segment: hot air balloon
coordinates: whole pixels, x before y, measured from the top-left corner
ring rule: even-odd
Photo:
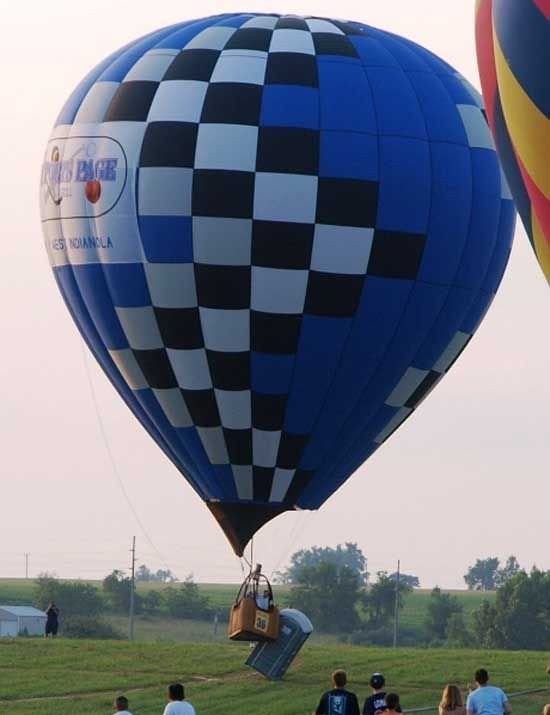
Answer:
[[[178,24],[149,34],[112,54],[86,76],[64,105],[48,142],[42,169],[41,202],[43,232],[55,279],[80,333],[125,403],[207,505],[239,555],[255,532],[276,515],[295,509],[317,509],[414,411],[462,352],[487,310],[507,266],[516,212],[499,166],[479,95],[452,67],[413,42],[363,24],[312,17],[250,13],[222,15]]]
[[[548,167],[550,140],[550,87],[548,83],[550,68],[550,3],[546,0],[478,0],[476,7],[476,38],[478,63],[488,119],[499,155],[514,199],[539,263],[546,278],[550,282],[550,172]]]

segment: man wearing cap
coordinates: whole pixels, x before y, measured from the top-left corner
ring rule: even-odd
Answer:
[[[380,673],[374,673],[371,677],[369,682],[374,694],[366,698],[363,709],[363,715],[381,715],[388,710],[386,703],[386,693],[384,689],[385,683],[385,677]],[[398,704],[395,709],[396,712],[403,712]]]

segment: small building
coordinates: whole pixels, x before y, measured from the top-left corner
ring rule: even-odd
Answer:
[[[23,633],[30,636],[43,635],[45,630],[46,616],[44,612],[31,606],[20,606],[0,605],[0,637],[8,636],[13,637],[17,636]]]

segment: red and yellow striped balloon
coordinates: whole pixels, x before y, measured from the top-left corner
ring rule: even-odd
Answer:
[[[523,222],[545,276],[550,281],[550,0],[476,0],[476,38],[478,63],[488,119],[506,176]]]

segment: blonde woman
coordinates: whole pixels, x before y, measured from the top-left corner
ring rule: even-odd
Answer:
[[[444,689],[439,707],[439,715],[466,715],[466,710],[463,704],[462,696],[459,688],[453,684],[448,684]]]

